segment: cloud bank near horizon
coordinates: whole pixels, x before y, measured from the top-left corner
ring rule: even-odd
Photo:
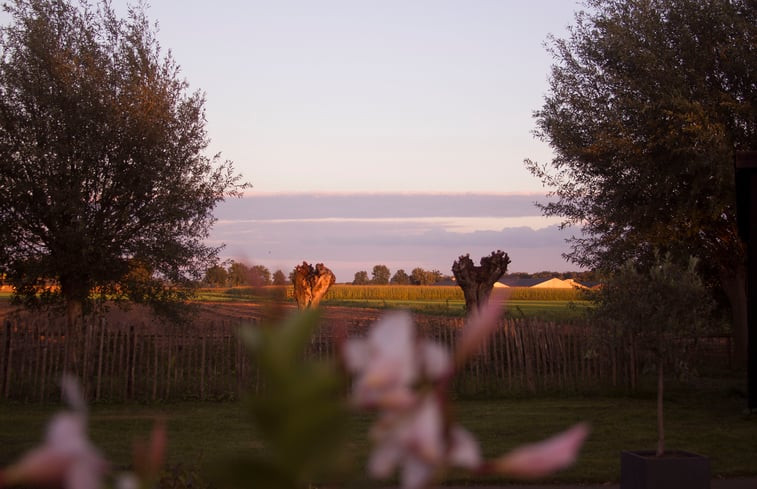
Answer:
[[[561,231],[555,221],[543,218],[534,201],[545,202],[545,197],[536,195],[455,194],[281,194],[247,197],[225,201],[216,210],[217,222],[208,241],[212,245],[224,243],[223,257],[264,265],[272,270],[281,269],[286,273],[303,260],[313,263],[322,262],[334,271],[339,282],[350,282],[358,270],[370,271],[375,264],[385,264],[393,272],[401,268],[408,272],[414,268],[437,269],[449,275],[451,265],[460,255],[469,254],[475,261],[497,249],[505,250],[512,260],[510,271],[575,270],[576,266],[566,263],[561,255],[569,249],[564,240],[572,235],[570,231]]]

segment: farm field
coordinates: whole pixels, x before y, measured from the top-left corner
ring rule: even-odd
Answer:
[[[405,309],[419,313],[461,317],[465,315],[464,302],[461,288],[454,286],[359,286],[339,284],[331,288],[322,302],[323,306],[338,306],[352,308],[387,309]],[[580,291],[573,289],[544,289],[512,288],[506,315],[516,318],[537,318],[550,321],[558,321],[580,319],[592,303],[584,299]],[[240,287],[228,289],[201,289],[198,300],[212,302],[286,302],[294,304],[289,287]]]
[[[518,445],[546,437],[579,421],[591,422],[592,433],[575,467],[556,476],[552,481],[571,482],[598,482],[617,481],[619,476],[619,452],[623,449],[652,448],[655,442],[655,401],[652,392],[634,397],[548,397],[460,401],[455,404],[458,419],[480,439],[485,456],[494,457]],[[129,465],[133,439],[147,436],[155,417],[166,418],[169,432],[168,462],[171,466],[179,464],[188,470],[204,472],[215,461],[260,448],[253,428],[245,415],[244,404],[236,402],[210,403],[189,402],[151,405],[133,404],[96,404],[92,407],[90,432],[94,441],[118,467]],[[757,418],[743,414],[744,400],[729,393],[723,385],[708,389],[671,392],[666,403],[667,446],[702,453],[711,457],[713,477],[756,476],[757,470],[754,461],[757,457]],[[41,437],[47,420],[57,408],[52,405],[29,405],[17,403],[0,403],[0,466],[7,463]],[[362,466],[368,450],[367,437],[371,416],[364,414],[356,414],[349,419],[351,450],[355,455],[357,466]],[[382,486],[361,483],[360,487],[378,487]]]
[[[418,313],[458,317],[465,316],[463,295],[458,287],[412,286],[407,287],[338,285],[328,294],[322,303],[325,309],[336,308],[345,314],[347,309],[363,309],[374,310],[368,315],[375,315],[386,309],[405,309]],[[549,321],[566,321],[580,319],[592,305],[571,289],[548,289],[520,290],[514,289],[507,306],[506,315],[515,318],[537,318]],[[201,289],[196,300],[207,313],[216,306],[220,315],[228,316],[228,309],[243,311],[250,308],[257,309],[274,303],[293,308],[296,304],[293,298],[287,296],[287,287],[272,287],[260,288],[243,287],[227,289]],[[0,292],[0,317],[9,306],[10,292]],[[361,316],[366,314],[355,311],[354,315]],[[241,306],[235,307],[235,302]]]

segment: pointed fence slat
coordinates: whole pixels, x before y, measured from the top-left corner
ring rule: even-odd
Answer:
[[[149,323],[116,323],[100,318],[87,323],[76,346],[81,349],[77,366],[90,400],[143,401],[194,399],[204,400],[237,399],[250,389],[259,392],[265,388],[236,331],[241,324],[250,325],[250,319],[213,321],[181,328]],[[458,374],[455,384],[467,393],[498,394],[513,392],[538,392],[545,389],[571,390],[594,389],[602,386],[636,388],[643,364],[633,338],[622,338],[613,345],[598,345],[589,328],[575,324],[561,325],[531,320],[508,320],[501,321],[486,345],[476,353]],[[45,401],[56,398],[68,347],[64,321],[51,316],[30,320],[8,319],[0,326],[0,397],[23,401]],[[350,336],[364,336],[372,324],[364,320],[343,319],[341,323],[324,323],[312,337],[307,354],[313,358],[330,359],[336,355],[334,328],[341,328]],[[458,318],[418,316],[419,334],[453,350],[465,322]],[[725,367],[729,365],[732,346],[728,337],[699,338],[700,355],[697,362]]]

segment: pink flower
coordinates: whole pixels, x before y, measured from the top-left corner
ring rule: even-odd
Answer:
[[[367,338],[348,340],[344,346],[343,355],[347,369],[357,376],[354,387],[353,400],[357,406],[368,407],[399,408],[414,405],[417,399],[413,389],[416,382],[423,376],[432,379],[436,379],[450,371],[451,365],[448,353],[441,347],[430,342],[417,340],[411,317],[407,312],[395,312],[387,315],[371,328]]]
[[[387,478],[399,467],[401,484],[404,489],[417,489],[425,486],[443,469],[448,466],[456,466],[473,469],[481,464],[480,452],[476,440],[459,425],[452,428],[449,444],[445,439],[443,413],[438,399],[433,394],[428,394],[412,409],[401,411],[392,411],[385,413],[374,428],[372,435],[376,444],[369,461],[369,473],[374,477]]]
[[[579,451],[589,433],[588,424],[581,423],[544,441],[519,447],[490,463],[492,470],[497,473],[523,479],[532,479],[544,477],[572,465],[575,461]]]
[[[491,294],[489,300],[477,310],[472,312],[463,330],[455,352],[455,361],[458,366],[462,365],[468,358],[484,345],[499,323],[499,320],[504,310],[503,302],[509,297],[510,292],[506,291],[501,292],[495,289]]]
[[[86,418],[83,400],[76,381],[66,377],[62,381],[64,396],[76,411],[56,414],[48,426],[44,443],[28,452],[18,461],[0,472],[0,486],[29,485],[57,485],[69,489],[99,489],[104,474],[107,470],[107,464],[98,451],[86,437]]]

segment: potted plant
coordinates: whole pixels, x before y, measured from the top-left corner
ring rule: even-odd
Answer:
[[[681,450],[666,450],[665,442],[663,402],[665,369],[666,362],[674,365],[681,364],[680,347],[675,344],[674,338],[693,337],[702,332],[713,307],[712,300],[696,270],[697,261],[691,257],[684,266],[674,262],[669,253],[663,256],[655,252],[649,262],[629,261],[607,279],[595,298],[597,306],[594,312],[607,332],[613,332],[617,337],[633,338],[636,347],[647,353],[655,366],[657,377],[657,425],[658,437],[656,450],[622,451],[621,456],[621,489],[704,489],[710,487],[710,475],[709,458]]]

